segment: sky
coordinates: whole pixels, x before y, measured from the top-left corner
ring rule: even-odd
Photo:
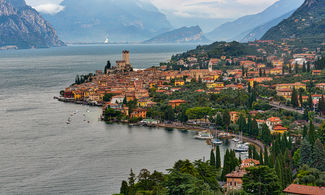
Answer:
[[[263,10],[278,0],[141,0],[144,1],[149,1],[153,3],[157,8],[167,15],[171,15],[179,17],[188,18],[235,18],[250,14],[254,14],[259,12]],[[60,5],[61,0],[26,0],[27,3],[37,9],[38,11],[47,13],[54,14],[64,9],[64,7]]]

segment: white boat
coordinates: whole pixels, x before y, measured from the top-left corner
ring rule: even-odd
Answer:
[[[243,144],[237,144],[234,150],[237,152],[242,152],[240,153],[247,152],[249,148],[249,147]]]
[[[109,40],[107,36],[104,42],[106,44],[110,43],[109,42]]]
[[[213,136],[208,132],[199,132],[198,135],[194,136],[195,139],[206,140],[213,139]]]
[[[232,141],[237,142],[241,141],[237,138],[233,138]]]
[[[223,144],[223,141],[218,139],[213,139],[212,142],[212,144],[216,145],[220,145]]]

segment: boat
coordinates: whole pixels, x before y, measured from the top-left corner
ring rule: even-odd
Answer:
[[[66,124],[70,124],[70,121],[66,121]]]
[[[241,141],[237,138],[233,138],[232,141],[237,142]]]
[[[104,42],[106,44],[110,43],[109,42],[109,40],[107,36]]]
[[[223,144],[223,141],[218,139],[213,139],[212,142],[212,144],[216,145],[220,145]]]
[[[213,136],[208,132],[199,132],[198,135],[194,136],[195,139],[206,140],[213,139]]]
[[[234,152],[239,152],[243,153],[248,151],[249,147],[243,144],[237,144],[234,150],[236,151]]]

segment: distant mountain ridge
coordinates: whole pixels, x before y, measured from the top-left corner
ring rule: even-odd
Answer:
[[[144,42],[145,43],[206,43],[210,41],[203,35],[202,29],[198,26],[192,26],[190,27],[184,27],[167,32],[159,35],[151,39]]]
[[[254,29],[245,36],[244,38],[240,40],[240,42],[244,42],[253,41],[261,39],[266,32],[273,27],[277,25],[284,20],[288,18],[293,14],[295,10],[293,10],[288,13],[267,23],[258,27]]]
[[[256,28],[260,26],[264,25],[284,15],[293,10],[297,9],[305,0],[279,0],[271,6],[261,12],[257,14],[245,16],[238,19],[232,22],[225,23],[217,28],[211,32],[206,34],[207,38],[214,41],[234,41],[232,40],[240,41],[252,31]]]
[[[325,41],[325,0],[306,0],[303,5],[292,14],[293,15],[276,26],[270,29],[262,38],[264,40],[279,40],[285,38],[296,38],[308,40]]]
[[[24,0],[0,0],[0,48],[16,48],[20,49],[33,48],[42,48],[51,47],[62,46],[65,44],[61,41],[60,41],[55,31],[49,23],[41,17],[37,11],[26,4]]]
[[[140,0],[125,0],[121,1],[115,0],[64,0],[61,4],[64,8],[64,10],[54,15],[42,14],[46,19],[50,21],[57,30],[61,38],[66,41],[73,42],[104,42],[106,36],[108,36],[111,41],[143,41],[161,33],[169,31],[172,27],[168,21],[165,15],[160,12],[155,6],[148,2]]]

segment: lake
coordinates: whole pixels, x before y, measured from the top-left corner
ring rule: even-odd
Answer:
[[[47,49],[0,51],[0,194],[110,194],[119,192],[121,181],[127,178],[131,168],[137,173],[143,168],[152,170],[164,171],[168,168],[172,167],[174,162],[180,159],[186,159],[195,160],[205,158],[209,158],[210,148],[205,142],[193,139],[195,132],[138,127],[130,127],[126,125],[109,125],[99,120],[101,109],[93,107],[62,103],[54,100],[52,96],[58,96],[59,91],[70,85],[77,74],[84,74],[104,69],[107,60],[111,60],[112,64],[121,57],[121,51],[125,49],[130,50],[130,58],[134,68],[147,68],[167,60],[174,54],[196,48],[194,45],[80,45],[74,46]],[[71,116],[71,124],[67,126],[66,121]],[[224,152],[225,148],[220,150]]]

